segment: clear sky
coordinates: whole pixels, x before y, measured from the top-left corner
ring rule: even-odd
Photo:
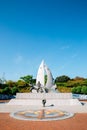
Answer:
[[[13,80],[16,80],[20,78],[20,76],[23,76],[28,74],[32,75],[36,78],[37,71],[40,64],[43,59],[44,59],[46,63],[51,70],[54,77],[54,78],[61,75],[67,75],[73,78],[77,76],[83,77],[87,78],[87,1],[85,0],[0,0],[0,78],[2,77],[3,73],[5,73],[5,77],[8,81],[9,79]]]

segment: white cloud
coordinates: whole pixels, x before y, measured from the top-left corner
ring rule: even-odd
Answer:
[[[78,56],[78,54],[74,54],[70,57],[73,58],[74,58]]]
[[[64,46],[63,46],[59,49],[64,50],[69,49],[71,47],[68,45]]]
[[[21,55],[17,55],[14,60],[14,61],[16,64],[20,64],[23,60],[23,56]]]

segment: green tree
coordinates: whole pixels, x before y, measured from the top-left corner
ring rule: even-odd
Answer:
[[[76,89],[77,91],[76,87],[74,87],[71,89],[72,93],[76,93]]]
[[[56,77],[55,82],[55,83],[60,82],[66,82],[70,80],[70,77],[66,76],[67,75],[61,75],[63,76]]]
[[[16,83],[18,88],[24,88],[28,85],[29,86],[27,82],[26,84],[26,82],[22,80],[18,80]]]
[[[81,90],[82,95],[83,94],[87,94],[87,86],[83,86]]]
[[[7,88],[2,89],[2,94],[6,94],[9,95],[11,94],[11,89],[9,87],[5,87]]]
[[[47,74],[46,76],[45,74],[44,79],[45,85],[47,82]]]
[[[79,87],[76,87],[76,93],[78,94],[82,93],[81,92],[82,87],[81,86],[77,86]]]
[[[5,83],[11,88],[16,86],[16,82],[15,82],[11,80],[10,80]]]
[[[11,90],[12,95],[16,95],[17,91],[18,93],[19,91],[17,87],[13,87]]]
[[[33,82],[33,76],[32,75],[29,75],[25,76],[19,78],[21,79],[25,82],[29,84],[32,84]]]

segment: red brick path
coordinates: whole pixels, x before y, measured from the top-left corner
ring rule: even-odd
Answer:
[[[0,113],[0,130],[87,130],[87,114],[77,114],[73,117],[65,120],[57,121],[46,121],[42,122],[38,121],[34,122],[36,121],[24,121],[15,119],[9,116],[9,113]]]

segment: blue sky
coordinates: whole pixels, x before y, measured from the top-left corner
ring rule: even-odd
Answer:
[[[13,80],[17,80],[22,76],[29,74],[34,76],[35,77],[36,77],[37,71],[40,64],[43,59],[44,59],[46,63],[51,70],[54,77],[54,78],[61,75],[67,75],[73,78],[77,76],[79,76],[87,78],[87,43],[87,1],[85,0],[31,0],[0,0],[0,79],[3,75],[3,73],[5,73],[5,77],[8,81],[9,79]]]

